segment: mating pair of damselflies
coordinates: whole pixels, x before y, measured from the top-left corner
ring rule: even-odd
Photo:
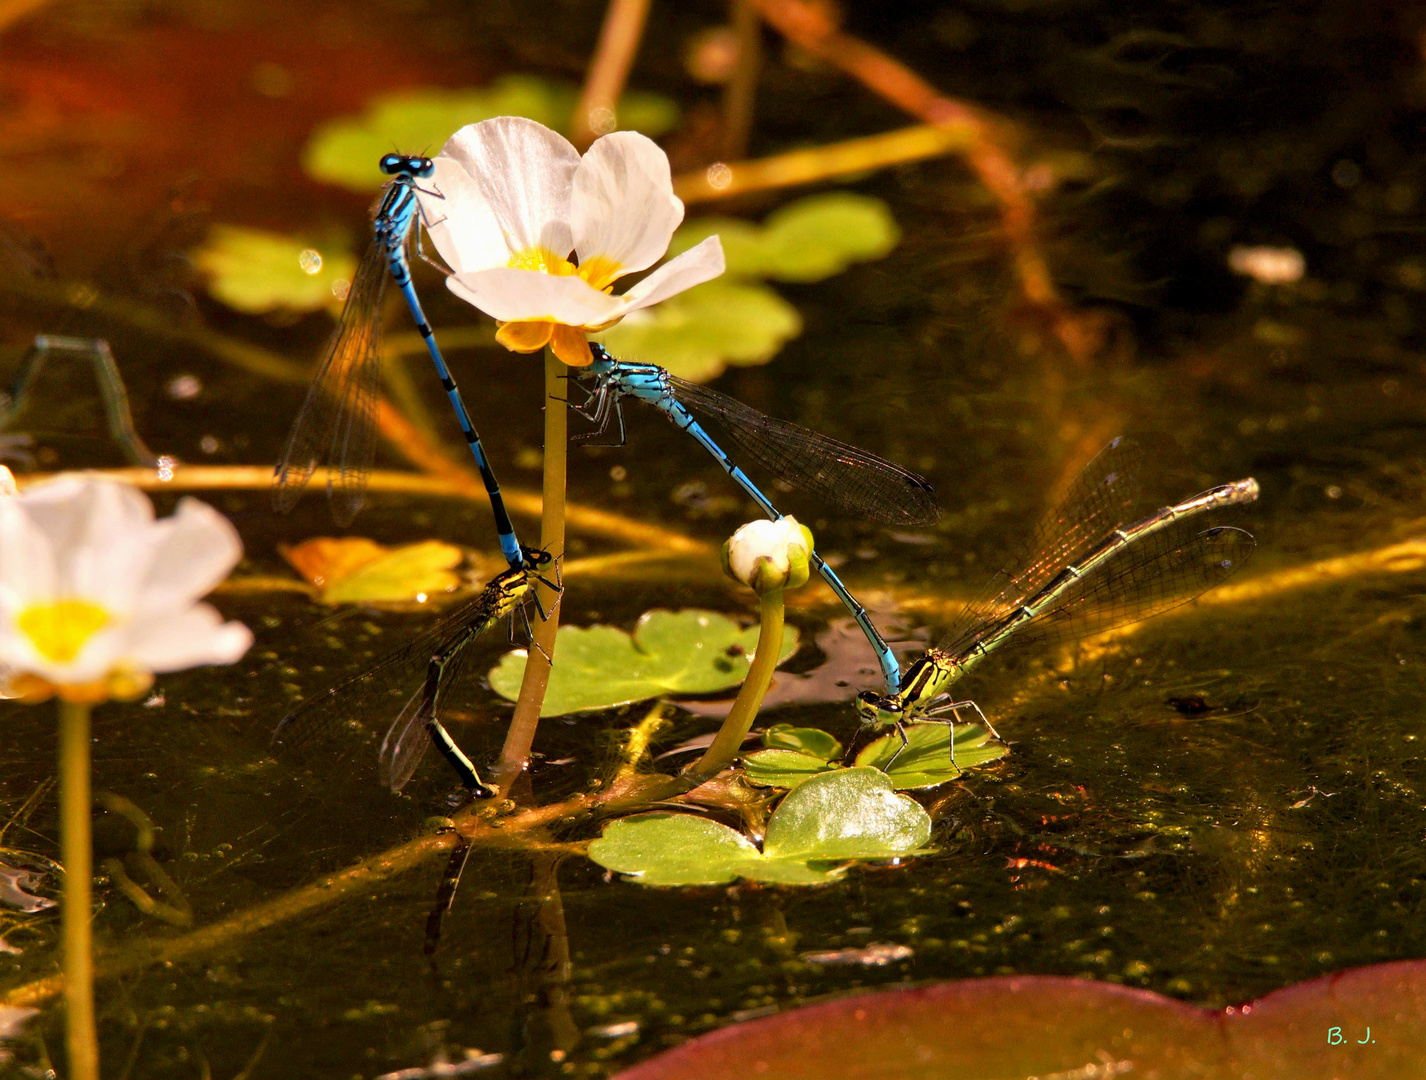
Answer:
[[[374,236],[351,287],[339,325],[329,343],[276,472],[275,506],[288,511],[321,461],[330,463],[328,495],[336,520],[348,524],[361,506],[373,459],[381,360],[379,342],[381,307],[388,272],[395,279],[425,341],[486,485],[510,579],[498,595],[515,597],[515,586],[540,566],[539,553],[520,546],[487,457],[412,287],[407,246],[425,222],[417,192],[439,198],[441,193],[419,186],[435,172],[431,159],[391,154],[381,158],[380,169],[392,178],[375,214]],[[596,345],[596,363],[580,376],[593,382],[582,410],[601,434],[616,417],[622,443],[623,423],[619,402],[626,394],[655,405],[699,442],[771,517],[780,517],[778,510],[693,418],[690,408],[719,421],[733,442],[783,480],[864,516],[906,525],[930,523],[940,514],[927,481],[883,459],[792,424],[773,420],[727,396],[675,378],[654,365],[620,363]],[[438,627],[424,685],[409,701],[427,700],[430,708],[403,708],[384,745],[399,745],[420,717],[472,791],[485,789],[438,723],[435,705],[448,682],[450,662],[475,635],[468,626],[484,628],[520,603],[496,604],[489,595],[499,578],[482,595]],[[414,679],[428,634],[367,673],[308,703],[282,722],[278,742],[300,741],[307,730],[330,726],[326,714],[364,711],[359,700],[375,681]],[[897,661],[863,609],[825,562],[813,553],[814,564],[854,616],[877,653],[889,692],[898,685]],[[410,771],[392,768],[383,749],[383,774],[397,788]]]
[[[1243,480],[1145,516],[1137,516],[1139,453],[1131,442],[1117,439],[1091,463],[1040,527],[1023,561],[1005,570],[984,599],[969,606],[955,628],[901,677],[896,659],[861,606],[820,556],[812,562],[857,621],[879,658],[887,693],[862,695],[857,708],[865,725],[893,724],[905,740],[903,725],[912,719],[938,719],[974,704],[948,700],[950,683],[990,652],[1009,643],[1075,636],[1134,622],[1187,601],[1232,573],[1253,549],[1252,537],[1238,528],[1199,528],[1204,512],[1255,500],[1257,484]],[[394,276],[419,327],[483,476],[510,569],[490,584],[476,600],[371,671],[323,695],[283,720],[278,741],[292,741],[348,712],[366,711],[362,700],[377,683],[400,696],[424,662],[426,677],[392,723],[382,750],[383,777],[398,790],[420,761],[399,752],[424,727],[474,792],[488,791],[436,719],[437,704],[467,643],[499,618],[522,608],[549,555],[520,547],[486,455],[415,296],[405,249],[422,222],[416,191],[434,171],[431,159],[387,155],[380,168],[393,178],[377,211],[374,237],[278,469],[277,504],[288,509],[323,456],[334,465],[329,493],[337,519],[350,520],[360,505],[374,450],[374,414],[380,367],[378,329],[386,269]],[[770,517],[781,514],[695,418],[695,412],[720,426],[734,445],[786,483],[868,518],[905,525],[929,524],[940,514],[930,483],[893,463],[787,422],[772,419],[716,391],[678,379],[656,365],[621,362],[596,345],[591,367],[574,373],[589,395],[577,408],[603,434],[617,420],[620,444],[625,437],[620,399],[629,395],[654,406],[695,439]]]

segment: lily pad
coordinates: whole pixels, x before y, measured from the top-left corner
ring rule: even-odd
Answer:
[[[656,361],[675,375],[693,381],[709,381],[731,366],[754,366],[768,362],[787,341],[802,333],[802,319],[796,308],[767,285],[717,280],[697,287],[650,308],[636,311],[597,337],[615,355],[623,359]]]
[[[742,629],[735,621],[720,613],[688,608],[677,612],[654,610],[641,616],[632,635],[612,626],[560,627],[556,641],[554,664],[541,715],[552,716],[603,709],[669,694],[706,694],[740,684],[746,677],[758,636],[758,627]],[[491,685],[500,695],[512,701],[517,699],[526,661],[525,651],[508,652],[490,674]],[[794,627],[784,626],[780,661],[792,655],[799,637]]]
[[[871,767],[884,772],[898,791],[931,787],[956,779],[964,770],[996,760],[1009,752],[1004,745],[991,739],[988,731],[978,724],[956,726],[954,766],[950,759],[950,727],[942,724],[917,724],[906,727],[908,744],[900,753],[901,740],[894,732],[871,743],[858,753],[855,763],[857,767]],[[785,748],[767,749],[747,755],[744,760],[745,775],[749,782],[760,786],[794,788],[812,776],[842,769],[834,760],[841,748],[832,740],[837,751],[826,755],[809,739],[799,749]]]
[[[677,231],[670,245],[670,255],[685,251],[712,234],[721,236],[729,277],[764,278],[793,282],[814,282],[845,271],[852,263],[881,259],[899,243],[900,231],[886,203],[876,198],[850,192],[831,192],[801,198],[772,212],[761,227],[733,218],[705,217],[688,222]]]
[[[786,1011],[702,1035],[617,1075],[616,1080],[707,1080],[751,1073],[789,1080],[836,1077],[840,1080],[941,1080],[946,1077],[1107,1076],[1213,1077],[1222,1080],[1318,1080],[1330,1077],[1382,1080],[1421,1076],[1426,1054],[1426,962],[1404,961],[1340,972],[1275,992],[1251,1004],[1219,1010],[1201,1008],[1143,990],[1073,978],[1040,976],[1001,976],[861,994]]]
[[[744,774],[748,782],[761,787],[794,788],[813,776],[838,770],[843,767],[817,755],[784,749],[767,749],[749,754],[743,760]]]
[[[527,117],[567,135],[580,90],[572,84],[548,81],[534,76],[514,74],[502,77],[485,87],[461,90],[426,88],[402,91],[374,98],[361,116],[336,119],[317,128],[303,152],[302,167],[313,178],[363,192],[377,189],[388,179],[376,169],[380,157],[396,148],[405,152],[435,153],[455,131],[468,124],[504,115]],[[617,111],[619,127],[655,137],[671,129],[678,121],[678,107],[672,100],[653,94],[630,91],[621,96]]]
[[[279,545],[280,554],[318,591],[320,601],[331,604],[346,603],[393,605],[421,605],[454,593],[466,580],[457,570],[467,556],[460,547],[434,540],[389,548],[362,537],[344,538],[316,537],[294,546]]]
[[[815,755],[825,760],[835,759],[841,754],[842,744],[827,732],[815,728],[795,727],[789,724],[777,724],[769,728],[762,736],[763,744],[770,749],[791,750]]]
[[[250,314],[265,314],[276,311],[310,312],[324,308],[339,310],[356,265],[353,256],[334,241],[315,244],[301,238],[234,226],[214,225],[203,246],[194,253],[197,267],[206,276],[209,295],[229,307]]]
[[[1004,744],[992,739],[990,733],[980,724],[956,725],[955,730],[955,764],[951,762],[950,745],[951,726],[944,724],[914,724],[906,727],[908,743],[903,751],[900,738],[894,732],[874,741],[858,753],[855,764],[881,769],[891,776],[897,789],[904,790],[930,787],[956,779],[964,770],[989,763],[1006,755],[1009,750]]]
[[[588,855],[595,862],[650,886],[722,884],[739,878],[787,884],[819,884],[839,878],[853,859],[904,857],[922,850],[930,837],[931,818],[917,802],[894,792],[886,775],[874,769],[850,769],[809,780],[786,797],[770,818],[762,851],[746,837],[725,826],[688,814],[652,813],[619,820],[607,825],[602,836],[590,843]]]

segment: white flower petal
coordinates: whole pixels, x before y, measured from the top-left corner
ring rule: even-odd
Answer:
[[[147,496],[134,487],[84,473],[67,473],[28,488],[15,500],[48,537],[55,551],[65,553],[89,550],[105,546],[112,535],[144,530],[154,519],[153,507]],[[73,586],[74,582],[62,582],[60,587]]]
[[[53,548],[46,534],[25,510],[17,498],[0,500],[0,619],[13,618],[20,608],[37,601],[55,597],[58,575]]]
[[[208,604],[198,604],[179,615],[138,622],[129,627],[129,643],[123,659],[144,671],[167,672],[201,665],[233,663],[244,655],[253,642],[252,634],[242,623],[223,621],[221,615]]]
[[[451,291],[501,322],[546,320],[573,326],[600,325],[619,316],[621,300],[594,289],[578,276],[554,276],[537,271],[500,268],[446,278]]]
[[[17,671],[34,672],[43,661],[35,652],[28,636],[20,632],[13,624],[13,618],[9,616],[0,617],[0,672]]]
[[[196,499],[184,498],[179,503],[173,516],[158,523],[154,528],[151,563],[137,590],[142,612],[150,612],[180,608],[205,595],[224,580],[242,556],[242,544],[235,528],[222,514]]]
[[[456,162],[474,179],[505,240],[509,253],[539,248],[564,258],[574,247],[569,221],[573,175],[579,164],[579,154],[564,137],[534,121],[518,117],[500,117],[463,127],[447,142],[440,155]]]
[[[174,516],[155,523],[150,500],[135,488],[94,477],[70,475],[29,489],[22,495],[0,499],[0,667],[7,676],[26,672],[60,685],[99,682],[128,667],[141,672],[167,671],[197,663],[232,662],[250,645],[252,635],[238,623],[224,624],[214,609],[191,602],[218,583],[241,555],[241,545],[231,525],[213,510],[192,499],[183,500]],[[56,629],[37,645],[15,621],[26,606],[73,600],[101,608],[108,621],[80,642],[71,636],[85,632],[83,610],[56,610],[82,620]],[[41,653],[41,647],[63,652],[67,645],[79,648],[74,658],[58,661]]]
[[[511,253],[502,230],[475,177],[456,159],[442,155],[434,159],[435,171],[432,178],[418,180],[417,195],[428,234],[443,259],[457,273],[507,265]]]
[[[0,464],[0,497],[11,496],[18,494],[18,490],[12,471],[7,467]]]
[[[54,597],[75,596],[94,600],[110,610],[125,610],[148,561],[144,539],[154,523],[153,507],[147,496],[132,486],[87,474],[65,474],[26,490],[15,501],[47,536],[53,551],[56,574],[52,588]]]
[[[796,548],[805,554],[805,542],[795,517],[785,516],[776,520],[761,519],[750,522],[739,528],[728,541],[727,552],[729,569],[734,577],[746,584],[753,585],[761,562],[766,562],[776,574],[786,576],[790,565],[790,549]]]
[[[721,275],[725,268],[724,254],[718,236],[714,235],[661,266],[631,288],[619,298],[623,303],[620,314],[648,307]]]
[[[599,256],[621,266],[620,275],[649,268],[666,253],[671,236],[684,217],[684,205],[673,193],[669,163],[666,154],[652,140],[635,132],[619,132],[597,139],[579,163],[573,178],[573,197],[570,215],[574,244],[582,266]]]

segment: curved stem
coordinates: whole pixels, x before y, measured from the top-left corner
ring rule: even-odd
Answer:
[[[759,636],[749,672],[728,715],[713,742],[698,761],[681,775],[680,780],[694,780],[700,784],[734,763],[743,741],[756,718],[780,657],[783,633],[784,613],[784,590],[776,589],[760,596],[761,618]]]
[[[61,701],[59,746],[61,857],[66,872],[62,914],[62,933],[66,1038],[71,1080],[98,1080],[98,1051],[94,1011],[91,924],[92,855],[90,773],[90,704]]]
[[[559,620],[559,595],[539,582],[534,588],[547,618],[536,625],[515,710],[494,776],[494,783],[503,797],[527,766],[547,687]],[[567,367],[548,350],[545,357],[545,426],[541,547],[559,563],[564,555],[567,440]]]

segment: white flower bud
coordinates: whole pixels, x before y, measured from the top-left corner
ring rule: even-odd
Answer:
[[[811,532],[789,515],[775,521],[763,519],[751,522],[739,528],[723,547],[722,556],[725,571],[733,578],[748,585],[761,596],[774,590],[799,587],[809,579],[809,558],[814,546]]]

